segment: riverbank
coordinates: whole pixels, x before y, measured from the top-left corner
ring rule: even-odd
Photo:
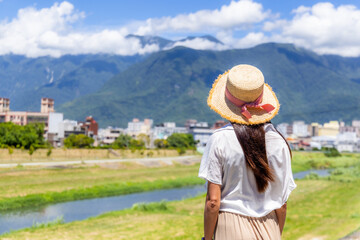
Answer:
[[[21,167],[0,170],[0,190],[2,193],[0,199],[0,211],[38,206],[52,203],[93,198],[119,195],[152,190],[173,188],[204,183],[203,179],[198,179],[197,174],[200,158],[195,156],[188,159],[176,161],[176,159],[168,159],[168,161],[173,160],[172,164],[160,162],[146,162],[145,167],[143,163],[129,162],[123,162],[105,163],[92,165],[59,166],[54,168],[30,167]]]
[[[170,158],[166,162],[160,161],[147,161],[146,164],[131,162],[119,162],[92,164],[68,165],[62,165],[50,168],[38,167],[25,167],[21,166],[14,168],[0,170],[0,190],[2,193],[0,199],[0,210],[5,210],[34,207],[52,203],[118,195],[151,190],[194,185],[204,182],[197,177],[199,167],[200,156],[194,156],[192,160],[181,161],[177,162]],[[333,158],[326,157],[321,153],[294,152],[292,164],[293,168],[293,172],[315,168],[321,169],[353,166],[360,163],[360,154],[351,154]]]
[[[28,150],[22,149],[13,149],[10,151],[7,149],[0,148],[0,163],[12,163],[21,164],[23,163],[60,161],[85,160],[110,159],[121,159],[144,158],[148,158],[155,157],[153,158],[164,157],[174,157],[179,156],[179,152],[175,149],[139,149],[137,150],[123,149],[73,149],[60,148],[52,149],[49,153],[49,149],[38,149],[30,155]],[[197,155],[198,153],[193,150],[188,150],[181,155]]]
[[[60,221],[48,224],[38,224],[31,228],[18,231],[0,236],[5,240],[26,239],[113,239],[169,239],[169,235],[173,239],[200,239],[202,235],[204,195],[198,197],[181,201],[143,205],[136,205],[131,209],[103,214],[103,215],[85,220],[65,224]],[[334,240],[345,236],[349,233],[360,227],[360,197],[358,189],[360,178],[356,171],[360,171],[360,168],[355,168],[352,173],[346,173],[344,180],[337,174],[325,179],[306,179],[296,181],[298,186],[289,199],[287,219],[282,239],[311,239]]]

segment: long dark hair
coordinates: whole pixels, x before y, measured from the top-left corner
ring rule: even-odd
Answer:
[[[257,186],[257,190],[261,193],[265,191],[270,181],[274,181],[274,175],[272,170],[269,166],[266,151],[265,132],[264,128],[264,124],[250,125],[244,125],[235,123],[231,123],[234,129],[238,140],[243,150],[247,166],[253,171],[256,181]],[[283,138],[285,137],[280,134]]]

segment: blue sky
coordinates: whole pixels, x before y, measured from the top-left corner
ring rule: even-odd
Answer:
[[[112,1],[78,0],[58,1],[40,0],[36,1],[22,0],[0,0],[0,54],[23,54],[30,57],[49,55],[56,57],[64,54],[105,53],[126,55],[141,54],[158,51],[159,47],[155,45],[142,46],[134,39],[125,38],[126,34],[151,35],[157,35],[175,40],[183,37],[210,34],[222,41],[223,45],[216,44],[200,39],[182,43],[184,46],[200,49],[222,50],[232,48],[247,48],[266,42],[282,42],[291,43],[314,51],[320,54],[336,54],[344,56],[360,56],[360,0],[346,0],[319,1],[311,0],[303,1],[287,0],[240,0],[234,1],[216,0],[212,1],[198,0],[194,1],[184,0],[180,1],[170,0],[126,0]]]

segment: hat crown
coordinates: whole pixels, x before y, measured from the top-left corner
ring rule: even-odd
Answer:
[[[227,79],[226,86],[229,92],[236,98],[245,102],[252,102],[256,100],[262,93],[264,88],[264,77],[261,71],[257,68],[253,66],[244,64],[242,65],[238,65],[232,68],[229,72]]]

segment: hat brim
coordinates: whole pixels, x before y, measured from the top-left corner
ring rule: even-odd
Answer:
[[[271,120],[278,112],[280,108],[280,105],[276,96],[271,87],[267,84],[264,85],[263,96],[262,103],[270,104],[276,108],[270,112],[264,110],[259,108],[248,107],[248,111],[251,113],[251,118],[249,119],[242,115],[241,109],[229,101],[225,96],[226,83],[228,74],[228,71],[216,78],[209,95],[207,102],[211,109],[218,113],[222,117],[232,122],[249,125],[259,124],[267,122]]]

